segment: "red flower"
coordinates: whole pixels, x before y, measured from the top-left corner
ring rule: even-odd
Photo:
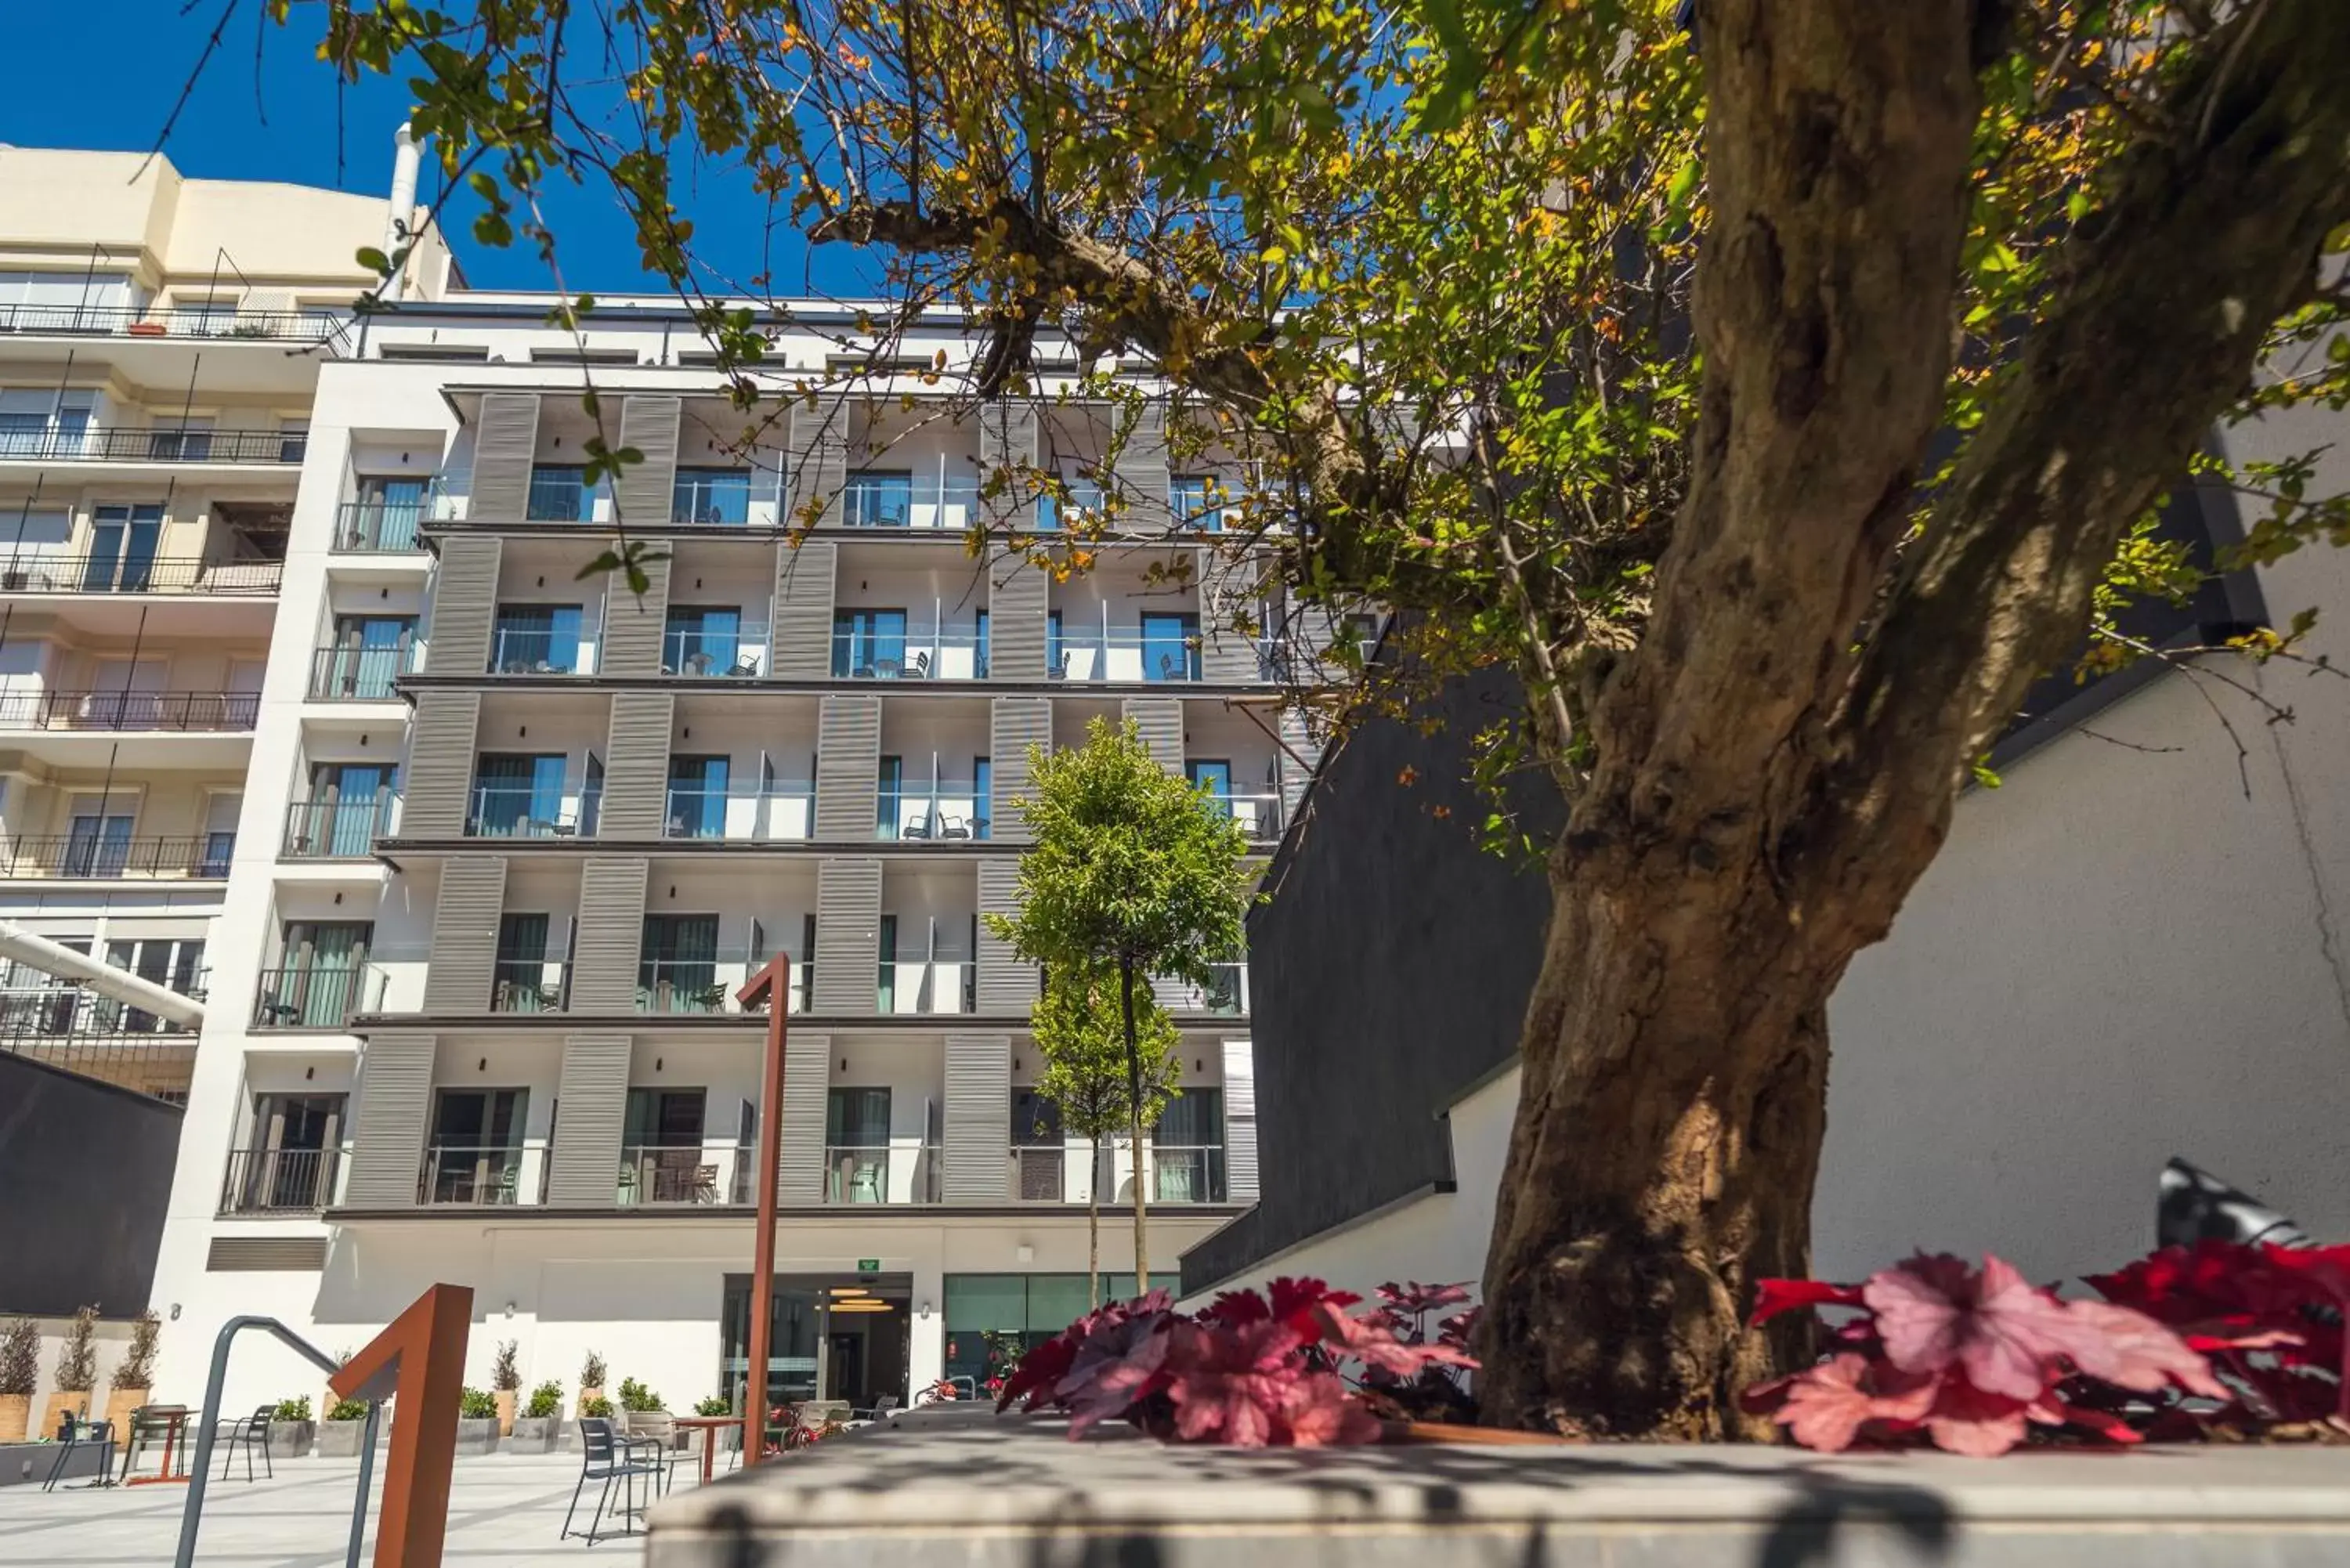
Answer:
[[[1863,1304],[1859,1287],[1804,1280],[1764,1279],[1758,1282],[1755,1303],[1748,1322],[1756,1326],[1787,1311],[1821,1305],[1858,1307]]]

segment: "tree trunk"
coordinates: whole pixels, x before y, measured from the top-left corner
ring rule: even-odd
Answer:
[[[1099,1234],[1098,1189],[1102,1173],[1101,1142],[1097,1135],[1089,1139],[1091,1167],[1088,1180],[1088,1262],[1089,1312],[1097,1310],[1100,1306]]]
[[[1128,1075],[1129,1130],[1133,1166],[1132,1195],[1135,1239],[1136,1296],[1149,1293],[1149,1269],[1147,1240],[1146,1191],[1148,1174],[1143,1162],[1142,1081],[1133,989],[1135,977],[1131,959],[1120,959],[1121,1005]]]
[[[1479,1397],[1488,1422],[1597,1436],[1691,1439],[1767,1433],[1736,1410],[1737,1393],[1801,1351],[1804,1325],[1791,1318],[1761,1334],[1742,1326],[1756,1279],[1808,1272],[1810,1208],[1825,1124],[1827,1001],[1849,956],[1868,936],[1827,910],[1795,922],[1759,861],[1736,877],[1647,880],[1562,853],[1554,859],[1554,915],[1523,1044],[1523,1085],[1485,1275]]]

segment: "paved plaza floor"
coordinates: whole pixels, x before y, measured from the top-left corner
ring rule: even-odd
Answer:
[[[454,1468],[445,1562],[447,1568],[501,1568],[504,1564],[598,1563],[631,1568],[641,1561],[643,1536],[606,1538],[590,1549],[583,1541],[556,1539],[581,1466],[577,1453],[539,1456],[501,1455],[458,1459]],[[275,1479],[254,1481],[213,1479],[208,1491],[194,1559],[203,1568],[342,1568],[357,1474],[357,1459],[277,1460]],[[32,1484],[0,1488],[0,1568],[156,1568],[172,1563],[186,1492],[177,1485],[72,1490],[64,1484],[46,1495]],[[682,1455],[673,1485],[681,1491],[693,1486],[697,1474],[692,1456]],[[592,1484],[581,1501],[580,1527],[597,1491]],[[380,1466],[371,1509],[380,1501]]]

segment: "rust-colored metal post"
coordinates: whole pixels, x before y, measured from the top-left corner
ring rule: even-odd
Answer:
[[[375,1556],[376,1568],[441,1568],[449,1509],[454,1447],[473,1298],[470,1286],[435,1283],[328,1380],[338,1397],[378,1400],[395,1396],[396,1418],[387,1456]]]
[[[747,1336],[743,1420],[743,1463],[746,1468],[763,1461],[771,1345],[778,1168],[780,1158],[780,1111],[785,1081],[785,1050],[789,1012],[791,958],[779,951],[737,993],[737,1002],[747,1009],[766,999],[768,1017],[758,1122],[754,1247]]]

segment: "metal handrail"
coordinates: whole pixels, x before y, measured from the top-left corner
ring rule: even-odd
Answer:
[[[113,428],[0,432],[0,458],[57,461],[104,461],[154,462],[299,464],[307,450],[306,431],[269,431],[165,428]]]
[[[298,1336],[276,1318],[244,1314],[225,1322],[216,1337],[209,1373],[174,1560],[174,1568],[192,1568],[209,1476],[209,1460],[216,1440],[222,1393],[231,1348],[235,1335],[248,1328],[263,1328],[331,1376],[341,1370],[341,1363]],[[373,1456],[380,1428],[380,1402],[369,1398],[365,1428],[361,1439],[360,1463],[346,1558],[347,1568],[359,1568],[373,1475]]]
[[[18,551],[0,565],[0,591],[28,593],[158,594],[199,593],[213,597],[275,596],[281,587],[284,566],[283,560],[212,560],[190,556],[142,556],[133,553],[55,555]]]
[[[82,834],[17,836],[0,854],[0,879],[224,878],[233,855],[233,834],[109,838]]]
[[[171,731],[219,732],[254,729],[260,700],[257,694],[225,692],[161,692],[115,690],[92,691],[44,691],[0,698],[0,729],[23,730]]]
[[[268,339],[326,342],[344,338],[347,328],[338,316],[285,310],[213,310],[202,307],[32,304],[0,305],[0,331],[63,335],[154,336],[217,339]]]

